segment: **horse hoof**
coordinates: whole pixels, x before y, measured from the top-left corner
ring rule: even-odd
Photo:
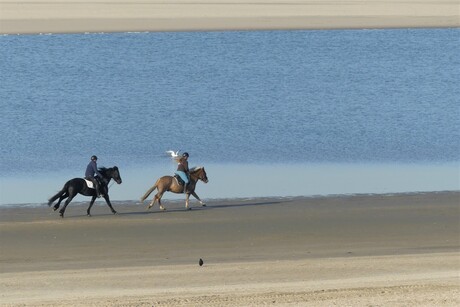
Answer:
[[[119,213],[115,211],[111,212],[115,215],[117,215]]]
[[[204,203],[203,202],[202,207],[205,207],[208,206]]]
[[[185,208],[189,211],[193,209],[191,208]]]
[[[87,214],[88,218],[89,217],[93,216],[91,214]]]

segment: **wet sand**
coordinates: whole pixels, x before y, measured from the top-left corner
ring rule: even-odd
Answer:
[[[45,205],[36,208],[18,207],[0,209],[0,306],[238,306],[275,305],[282,306],[379,305],[406,306],[454,306],[460,304],[460,192],[296,198],[271,198],[210,200],[205,208],[194,202],[192,211],[185,211],[182,202],[164,200],[167,211],[159,211],[157,206],[146,212],[147,202],[142,205],[135,202],[114,202],[119,214],[113,216],[103,203],[96,203],[90,218],[86,216],[86,204],[70,204],[63,219]],[[204,266],[197,265],[200,258],[204,260]]]
[[[96,2],[85,0],[0,0],[0,34],[53,33],[171,31],[259,30],[328,29],[395,28],[448,27],[460,27],[459,0],[438,1],[434,0],[412,0],[402,1],[380,0],[358,1],[349,0],[343,1],[299,0],[290,1],[264,0],[245,1],[241,0],[184,0],[171,2],[155,0],[132,2],[124,0],[101,0]]]

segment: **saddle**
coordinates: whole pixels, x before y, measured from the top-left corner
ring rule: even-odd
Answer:
[[[180,186],[184,186],[184,182],[179,175],[175,174],[173,177],[177,180],[177,182]]]
[[[88,188],[93,189],[95,189],[93,182],[90,180],[85,179],[87,178],[82,178],[84,179],[86,183]],[[100,180],[96,177],[96,180],[98,180],[100,186],[102,186],[102,184]]]
[[[84,179],[86,183],[88,188],[93,189],[95,189],[93,182],[89,180],[85,179]]]

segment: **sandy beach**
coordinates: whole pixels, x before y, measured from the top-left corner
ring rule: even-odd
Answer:
[[[437,1],[433,0],[413,0],[403,1],[381,0],[357,1],[353,0],[343,1],[301,0],[288,1],[272,0],[256,0],[252,1],[236,0],[209,0],[199,1],[193,0],[167,1],[151,0],[140,2],[132,2],[124,0],[101,0],[96,2],[85,0],[51,0],[47,1],[37,0],[0,0],[0,34],[109,32],[180,31],[252,30],[307,29],[403,28],[430,27],[460,27],[460,2],[456,0]]]
[[[208,207],[202,207],[195,201],[191,211],[185,211],[182,202],[164,200],[167,211],[160,211],[157,206],[146,212],[146,205],[133,202],[114,202],[118,214],[113,216],[103,202],[94,206],[92,218],[85,216],[86,204],[70,204],[63,220],[45,204],[40,207],[13,207],[0,209],[0,306],[256,306],[265,305],[288,306],[456,306],[460,304],[460,240],[459,233],[460,191],[410,194],[250,199],[208,200]],[[199,259],[203,259],[205,265],[199,266]]]

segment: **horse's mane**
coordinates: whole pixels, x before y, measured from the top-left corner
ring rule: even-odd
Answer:
[[[100,167],[99,169],[98,167],[98,171],[104,174],[107,172],[108,168],[104,167]]]
[[[191,172],[189,173],[194,173],[202,169],[204,167],[200,166],[195,166],[197,167],[194,167],[189,170]]]
[[[105,175],[110,170],[114,170],[119,168],[116,166],[110,168],[102,167],[98,168],[98,170],[101,174]]]

